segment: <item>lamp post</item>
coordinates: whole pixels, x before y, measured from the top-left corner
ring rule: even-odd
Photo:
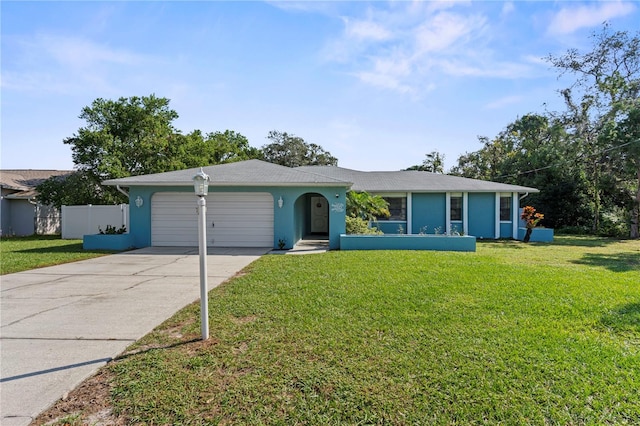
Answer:
[[[194,191],[198,198],[197,204],[198,208],[199,251],[200,263],[200,286],[201,328],[202,340],[207,340],[209,336],[208,309],[207,263],[206,261],[207,255],[206,232],[206,196],[208,192],[209,177],[202,169],[193,177],[194,187]]]

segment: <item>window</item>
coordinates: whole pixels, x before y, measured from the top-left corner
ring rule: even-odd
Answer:
[[[394,196],[382,196],[383,199],[389,203],[388,208],[391,214],[390,218],[383,217],[379,217],[378,220],[406,221],[407,213],[407,202],[406,197]]]
[[[450,198],[450,221],[462,221],[462,215],[463,199],[461,195],[454,195],[452,194]]]
[[[512,196],[510,195],[501,195],[500,200],[500,221],[511,221]]]

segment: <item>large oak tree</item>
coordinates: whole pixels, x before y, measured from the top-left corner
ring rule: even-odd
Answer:
[[[260,157],[260,150],[252,147],[244,136],[234,131],[214,132],[203,135],[199,129],[184,135],[172,125],[178,117],[178,113],[169,107],[170,99],[151,96],[121,98],[117,100],[95,99],[90,106],[83,108],[79,117],[87,123],[63,142],[71,147],[76,172],[65,179],[54,179],[46,181],[37,188],[40,202],[57,206],[65,204],[109,204],[128,201],[115,188],[101,186],[102,180],[145,174],[156,173]]]
[[[274,130],[269,132],[267,138],[272,142],[262,147],[262,154],[265,161],[289,167],[296,167],[308,165],[337,165],[338,160],[319,145],[305,142],[303,138],[283,132]]]

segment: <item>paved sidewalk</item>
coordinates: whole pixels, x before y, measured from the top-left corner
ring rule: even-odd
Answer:
[[[99,258],[1,276],[0,281],[0,313],[1,317],[0,340],[1,365],[0,370],[0,423],[4,426],[28,425],[35,417],[109,361],[187,304],[199,299],[199,259],[197,248],[148,248]],[[267,252],[268,248],[246,249],[224,249],[210,248],[208,259],[208,283],[210,289],[218,285]]]

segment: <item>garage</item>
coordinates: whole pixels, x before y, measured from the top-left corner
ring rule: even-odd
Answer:
[[[251,192],[210,192],[207,197],[207,245],[214,247],[272,247],[274,243],[274,202],[271,193]],[[171,192],[159,192],[152,195],[151,203],[151,242],[153,246],[198,246],[197,199],[193,193]]]

